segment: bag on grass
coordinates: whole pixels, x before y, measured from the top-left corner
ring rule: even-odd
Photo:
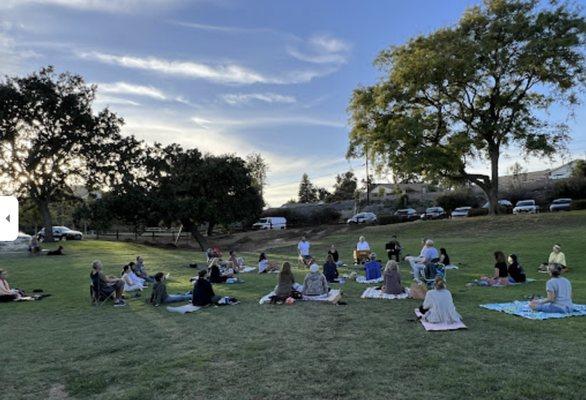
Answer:
[[[422,300],[424,299],[427,292],[427,289],[426,285],[413,282],[410,288],[411,293],[411,297],[414,299],[418,299]]]

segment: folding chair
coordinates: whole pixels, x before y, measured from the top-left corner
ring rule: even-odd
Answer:
[[[109,295],[105,296],[103,295],[99,289],[99,284],[97,289],[96,287],[95,287],[92,279],[90,279],[90,293],[91,305],[96,305],[99,307],[109,300],[113,300],[114,299],[115,291],[112,291]]]

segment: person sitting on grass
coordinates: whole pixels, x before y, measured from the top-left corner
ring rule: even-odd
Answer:
[[[295,282],[294,276],[291,270],[291,264],[288,262],[284,262],[282,266],[281,270],[278,275],[278,281],[277,285],[275,289],[275,295],[271,299],[271,304],[274,304],[286,301],[286,299],[292,296],[293,292],[293,286]]]
[[[548,273],[550,269],[549,267],[557,265],[561,266],[562,272],[565,272],[567,268],[565,254],[561,250],[561,245],[555,244],[553,247],[552,251],[549,256],[547,263],[542,263],[539,268],[540,272]]]
[[[141,256],[137,256],[136,258],[136,262],[133,269],[135,273],[139,278],[143,279],[147,282],[151,283],[155,281],[154,276],[152,276],[148,275],[147,271],[144,265],[144,261],[142,257]]]
[[[101,261],[97,260],[92,263],[92,270],[90,274],[91,282],[92,280],[93,289],[98,297],[106,298],[114,294],[114,305],[119,307],[126,305],[123,299],[124,285],[124,280],[110,276],[106,276],[102,271],[103,266]]]
[[[342,261],[340,261],[338,252],[335,245],[333,243],[330,247],[330,248],[328,251],[328,256],[330,256],[331,255],[333,260],[336,264],[339,267],[344,265]]]
[[[509,283],[522,283],[526,282],[526,275],[523,269],[518,262],[518,258],[515,254],[511,254],[508,258],[508,267]]]
[[[16,289],[12,289],[8,283],[6,279],[7,279],[7,275],[6,270],[0,269],[0,302],[9,302],[18,300],[25,294],[20,291]]]
[[[56,250],[52,250],[47,252],[47,255],[50,256],[59,256],[64,255],[63,252],[64,249],[63,246],[59,246]]]
[[[208,267],[209,273],[209,280],[211,283],[218,284],[226,283],[227,279],[233,277],[233,271],[229,274],[222,274],[220,266],[220,262],[218,258],[214,258],[210,264],[209,269]]]
[[[381,278],[381,272],[382,266],[380,262],[376,258],[376,253],[371,253],[370,257],[370,261],[366,262],[364,266],[365,272],[365,280],[375,280]]]
[[[303,295],[308,296],[320,296],[327,295],[329,291],[329,288],[326,277],[319,271],[319,266],[315,263],[310,266],[310,271],[305,277],[303,287]]]
[[[421,251],[420,255],[418,257],[408,256],[404,259],[409,262],[412,270],[412,274],[415,281],[421,282],[421,277],[426,265],[439,260],[439,253],[435,247],[433,240],[429,239],[424,239],[424,246]]]
[[[41,248],[38,237],[36,235],[32,235],[30,240],[28,249],[29,251],[32,255],[36,255],[40,253],[41,252]]]
[[[198,278],[195,282],[193,290],[193,295],[191,301],[194,306],[202,307],[218,303],[221,298],[220,296],[215,295],[211,282],[207,278],[207,270],[203,270],[198,272]]]
[[[326,261],[326,262],[323,267],[323,273],[329,283],[332,283],[336,281],[339,275],[337,268],[337,264],[336,264],[332,255],[328,254]]]
[[[405,289],[401,283],[401,277],[399,269],[399,264],[395,260],[391,260],[387,262],[383,275],[384,282],[381,289],[384,293],[394,295],[399,295],[405,293]]]
[[[136,266],[137,265],[133,262],[128,263],[129,269],[128,271],[129,277],[133,283],[133,284],[138,285],[145,287],[147,286],[146,280],[142,278],[138,277],[138,276],[135,272]]]
[[[151,295],[150,299],[150,303],[156,307],[160,306],[162,304],[173,303],[187,301],[191,300],[192,296],[189,292],[182,294],[174,294],[168,295],[165,282],[165,276],[161,271],[154,275],[155,281]]]
[[[548,313],[569,313],[573,311],[572,292],[572,287],[570,281],[566,278],[561,276],[562,272],[562,267],[559,265],[552,265],[549,269],[549,274],[551,278],[546,282],[547,299],[535,299],[530,302],[530,306],[533,310]]]
[[[427,322],[438,324],[453,324],[461,321],[461,317],[456,310],[451,293],[447,288],[444,280],[440,277],[436,277],[434,284],[434,288],[426,293],[423,304],[419,307],[419,311],[423,314],[422,319]]]
[[[266,253],[262,252],[259,257],[258,268],[258,273],[267,273],[271,272],[278,271],[278,267],[279,266],[274,263],[269,262],[268,257],[267,259]]]
[[[229,257],[228,262],[230,262],[233,264],[233,268],[235,273],[241,272],[244,269],[245,265],[244,260],[241,258],[237,257],[236,253],[234,250],[230,250],[229,253]]]
[[[444,265],[445,266],[450,265],[450,258],[448,254],[447,255],[447,250],[444,248],[440,248],[439,255],[439,263]]]
[[[507,259],[505,255],[502,251],[496,251],[494,254],[495,263],[494,268],[494,273],[492,277],[488,276],[482,276],[477,280],[467,285],[468,286],[476,285],[481,286],[507,285],[510,283],[508,277],[508,270]]]
[[[127,292],[135,292],[133,291],[140,292],[144,288],[141,283],[134,280],[132,276],[134,273],[132,272],[130,264],[128,264],[123,267],[122,275],[122,279],[124,282],[124,291]]]

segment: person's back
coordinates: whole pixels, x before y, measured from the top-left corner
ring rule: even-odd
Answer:
[[[151,304],[157,306],[164,303],[167,296],[168,296],[165,283],[161,281],[155,281],[152,291],[150,300]]]
[[[293,273],[287,272],[289,273],[280,272],[279,275],[278,282],[277,286],[275,290],[275,295],[279,297],[289,297],[292,291],[292,287],[295,282]]]
[[[225,283],[227,279],[226,277],[221,274],[219,267],[215,264],[210,267],[210,282],[213,283]]]
[[[385,270],[383,277],[384,281],[382,289],[384,293],[395,295],[404,293],[404,289],[401,284],[401,277],[399,271],[389,270]]]
[[[303,294],[309,296],[318,296],[327,294],[329,289],[326,278],[323,274],[319,272],[319,267],[314,263],[310,268],[310,273],[307,274],[304,280],[303,290]]]
[[[457,312],[454,305],[452,296],[450,291],[446,289],[435,289],[428,291],[424,299],[423,308],[430,310],[424,314],[423,319],[428,322],[433,323],[443,323],[450,324],[458,322],[462,319]]]
[[[518,263],[517,261],[513,261],[508,267],[508,273],[511,279],[516,283],[523,283],[526,281],[526,277],[525,273],[523,269]]]
[[[379,262],[375,260],[371,260],[365,264],[365,276],[366,280],[380,279],[381,275],[381,270],[382,266]]]
[[[566,312],[570,312],[573,308],[572,295],[572,287],[570,282],[567,278],[563,277],[553,277],[546,282],[546,288],[547,292],[551,292],[555,293],[555,301],[551,304],[558,307]]]
[[[192,305],[201,307],[206,306],[213,303],[213,299],[215,295],[212,285],[207,279],[201,277],[196,280],[193,291],[192,301]]]
[[[338,272],[336,263],[333,261],[328,261],[324,264],[323,269],[323,273],[326,278],[327,281],[331,283],[335,281],[338,277]]]
[[[424,263],[429,263],[439,259],[439,254],[438,250],[434,247],[431,247],[427,246],[422,249],[421,253],[421,257],[425,259]]]

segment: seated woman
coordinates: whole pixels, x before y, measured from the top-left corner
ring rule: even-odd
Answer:
[[[268,258],[264,252],[262,252],[259,257],[258,268],[258,273],[265,273],[277,271],[279,269],[277,264],[269,262]]]
[[[566,277],[561,277],[562,269],[559,265],[550,266],[549,273],[551,277],[546,283],[547,299],[533,300],[530,302],[530,306],[533,310],[548,313],[569,313],[573,311],[572,292],[572,287],[570,282]]]
[[[211,282],[206,278],[207,274],[207,270],[203,270],[198,273],[198,278],[195,282],[193,290],[192,305],[202,307],[212,304],[218,303],[221,298],[220,296],[215,295]]]
[[[336,281],[339,275],[337,268],[337,265],[332,255],[328,254],[326,261],[326,262],[323,267],[323,273],[327,280],[327,282],[332,283]]]
[[[330,248],[328,251],[328,256],[331,255],[334,261],[338,267],[343,266],[344,266],[344,264],[339,258],[339,254],[334,244],[333,243],[330,247]]]
[[[18,300],[23,296],[23,293],[16,289],[12,289],[8,283],[6,279],[7,279],[7,275],[6,270],[0,269],[0,302],[8,302]]]
[[[319,271],[319,266],[315,263],[310,266],[310,271],[305,277],[303,287],[303,296],[320,296],[325,295],[329,292],[329,288],[326,277]]]
[[[280,302],[284,302],[287,298],[291,297],[293,293],[293,286],[295,282],[294,276],[291,270],[291,264],[288,262],[284,262],[278,276],[278,281],[277,285],[275,289],[275,295],[271,299],[271,304],[275,304]]]
[[[461,317],[457,312],[454,305],[452,296],[450,292],[446,287],[445,282],[441,277],[436,277],[434,284],[434,289],[427,292],[422,306],[420,306],[419,311],[423,314],[422,319],[427,322],[432,323],[436,323],[451,324],[461,322]]]
[[[523,269],[518,262],[518,258],[515,254],[511,254],[508,258],[508,263],[509,263],[508,267],[509,283],[522,283],[526,282],[526,275]]]
[[[129,268],[129,272],[128,270],[129,277],[133,283],[141,286],[146,287],[147,283],[145,279],[141,278],[135,273],[136,265],[133,261],[128,264]]]
[[[381,262],[377,261],[375,253],[371,253],[370,257],[370,261],[364,264],[365,274],[365,280],[375,280],[381,278],[381,271],[382,267]]]
[[[50,256],[57,256],[64,255],[63,252],[64,249],[63,246],[59,246],[56,250],[52,250],[47,252],[47,255]]]
[[[155,281],[154,276],[152,276],[148,275],[147,271],[144,265],[144,261],[142,257],[141,256],[137,256],[136,258],[136,262],[133,268],[132,268],[137,276],[142,279],[143,279],[147,282],[151,283]]]
[[[155,281],[151,295],[150,299],[150,303],[156,307],[160,306],[161,304],[172,303],[187,301],[191,300],[192,296],[189,292],[182,294],[168,294],[167,291],[165,281],[165,276],[161,271],[154,275]]]
[[[231,274],[222,274],[221,269],[220,262],[218,258],[214,258],[208,268],[209,274],[209,279],[211,283],[217,284],[226,283],[227,279],[232,277],[233,273]]]
[[[395,260],[391,260],[387,262],[383,275],[384,282],[381,289],[384,293],[393,295],[397,295],[405,293],[405,289],[401,283],[401,277],[399,269],[399,265]]]
[[[137,281],[133,280],[132,276],[133,272],[132,272],[130,264],[123,266],[122,277],[121,277],[124,282],[124,291],[127,292],[140,291],[144,288],[142,284]]]
[[[542,263],[539,268],[540,272],[548,273],[550,269],[549,267],[557,265],[561,266],[562,273],[563,271],[564,273],[567,269],[565,254],[561,250],[561,245],[555,244],[553,247],[552,251],[549,256],[547,263]]]
[[[447,250],[444,248],[440,248],[439,263],[444,265],[445,266],[450,265],[450,258],[448,254],[447,255]]]
[[[90,280],[91,278],[94,294],[97,299],[108,297],[114,294],[114,306],[124,306],[126,305],[122,297],[124,290],[124,281],[120,279],[112,277],[107,277],[102,271],[103,266],[101,261],[97,260],[92,263],[92,270],[90,274]]]
[[[233,268],[235,273],[241,272],[244,269],[245,265],[244,261],[242,258],[238,257],[237,256],[234,250],[230,250],[229,253],[229,257],[228,262],[230,262],[233,264]]]
[[[471,285],[476,284],[481,286],[507,285],[510,283],[508,277],[508,267],[506,258],[505,254],[501,251],[496,251],[494,254],[495,263],[494,268],[494,273],[492,277],[487,276],[483,276],[479,279],[470,284]]]

